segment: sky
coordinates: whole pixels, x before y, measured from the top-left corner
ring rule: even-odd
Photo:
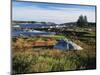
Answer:
[[[42,21],[49,22],[53,22],[58,24],[62,23],[73,22],[77,21],[78,17],[81,15],[85,15],[87,16],[87,20],[90,22],[95,22],[95,6],[88,6],[78,5],[62,4],[46,3],[41,3],[31,2],[27,2],[13,1],[12,4],[12,18],[13,20],[24,21],[37,21],[41,22]]]

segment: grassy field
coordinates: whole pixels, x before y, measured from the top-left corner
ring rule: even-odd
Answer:
[[[13,63],[12,61],[13,70],[13,74],[20,73],[28,73],[45,72],[61,71],[74,70],[78,70],[95,69],[96,67],[96,38],[95,31],[90,31],[86,28],[77,28],[79,29],[74,29],[68,30],[64,29],[63,31],[59,31],[60,33],[60,34],[53,36],[48,36],[54,40],[63,39],[63,38],[67,38],[79,45],[84,49],[82,50],[65,51],[64,51],[51,48],[46,47],[40,48],[42,47],[35,48],[31,45],[33,40],[34,41],[39,40],[39,38],[35,38],[29,37],[28,39],[26,38],[21,37],[14,39],[13,38],[12,45],[12,57]],[[48,38],[42,38],[40,37],[43,42],[43,40],[47,41]]]

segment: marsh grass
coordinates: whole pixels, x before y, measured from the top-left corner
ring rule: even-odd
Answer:
[[[18,38],[13,40],[12,45],[12,53],[13,51],[12,57],[13,63],[12,61],[13,71],[14,74],[24,73],[28,73],[45,72],[59,71],[76,70],[80,70],[91,69],[95,69],[96,67],[96,44],[95,33],[91,32],[87,32],[82,29],[78,33],[78,30],[74,32],[72,31],[67,31],[67,30],[62,32],[62,34],[68,38],[69,38],[74,42],[79,45],[84,49],[82,50],[77,50],[65,51],[49,48],[43,48],[39,47],[35,48],[31,46],[33,40],[34,41],[38,40],[38,38],[31,38],[31,37],[26,39],[24,38]],[[64,36],[58,37],[60,36],[55,36],[57,37],[53,37],[53,41],[54,39],[55,38],[61,38]],[[47,41],[46,37],[45,40],[43,37],[43,39],[41,38],[41,40]]]

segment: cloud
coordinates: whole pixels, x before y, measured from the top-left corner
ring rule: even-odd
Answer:
[[[39,5],[35,4],[35,5],[33,4],[32,6],[32,4],[27,6],[23,5],[25,6],[13,6],[12,16],[13,20],[28,20],[43,21],[51,22],[60,23],[71,22],[76,21],[81,14],[86,15],[88,19],[88,21],[95,22],[95,9],[92,10],[88,8],[89,9],[85,9],[83,6],[83,8],[79,7],[80,8],[75,7],[77,8],[70,6],[72,7],[66,7],[66,5],[63,6],[63,4],[61,7],[57,5],[55,5],[55,7],[50,4],[48,5],[47,3],[47,6],[43,5]]]

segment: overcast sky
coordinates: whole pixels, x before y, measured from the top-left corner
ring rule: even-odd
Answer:
[[[95,6],[84,6],[76,5],[60,4],[54,4],[42,3],[26,2],[19,2],[13,1],[12,14],[12,18],[13,20],[28,21],[43,21],[50,22],[54,22],[59,24],[60,23],[73,22],[77,21],[78,17],[81,15],[86,15],[89,22],[95,22]]]

